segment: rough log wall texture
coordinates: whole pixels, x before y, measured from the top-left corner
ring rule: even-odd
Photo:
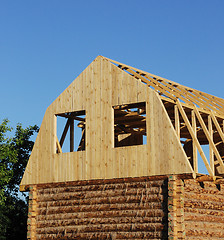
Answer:
[[[30,188],[28,226],[28,239],[36,240],[37,239],[90,239],[94,240],[109,239],[113,240],[124,239],[167,239],[171,240],[180,239],[198,240],[219,239],[224,239],[224,184],[217,185],[212,182],[206,181],[200,183],[195,180],[182,178],[174,175],[169,177],[165,176],[103,180],[98,180],[36,185]]]
[[[37,240],[36,239],[36,225],[37,207],[37,190],[36,186],[32,186],[31,188],[30,186],[29,199],[29,207],[28,211],[27,228],[27,239]]]
[[[224,239],[224,184],[217,185],[212,182],[202,182],[200,183],[194,180],[184,180],[184,219],[185,223],[186,239],[192,240],[195,239],[199,240],[218,239]]]
[[[36,229],[36,239],[99,239],[133,239],[168,239],[167,198],[167,177],[160,177],[154,178],[150,178],[126,179],[120,180],[82,181],[71,184],[72,183],[41,185],[37,187],[37,206]]]
[[[169,176],[168,181],[168,239],[171,240],[181,239],[185,239],[185,235],[184,216],[184,189],[183,182],[182,180],[177,178],[177,176],[173,175],[174,176]]]

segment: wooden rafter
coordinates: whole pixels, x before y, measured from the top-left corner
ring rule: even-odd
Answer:
[[[214,96],[182,85],[161,77],[155,75],[135,68],[107,58],[103,57],[105,59],[119,66],[118,67],[127,72],[131,75],[139,79],[150,87],[154,88],[160,95],[161,99],[163,97],[173,100],[175,102],[178,98],[185,103],[189,107],[193,110],[194,105],[196,105],[202,110],[209,112],[212,110],[216,116],[220,115],[223,119],[224,115],[224,100],[220,98]]]

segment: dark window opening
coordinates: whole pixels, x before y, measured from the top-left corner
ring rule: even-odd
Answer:
[[[118,105],[113,107],[114,111],[114,146],[117,147],[127,146],[138,145],[142,145],[147,143],[146,122],[146,103],[144,102],[140,102],[142,103],[138,103],[128,104]]]
[[[57,138],[56,149],[57,153],[67,152],[84,151],[85,149],[85,132],[86,130],[85,125],[86,115],[85,110],[81,110],[83,111],[78,111],[66,113],[57,114]]]

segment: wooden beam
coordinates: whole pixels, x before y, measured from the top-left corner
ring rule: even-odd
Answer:
[[[56,141],[57,153],[62,153],[62,149],[57,136],[56,137]]]
[[[141,75],[130,69],[127,70],[136,77],[142,80],[142,82],[146,83],[146,84],[151,86],[155,88],[155,90],[156,90],[162,93],[166,96],[174,100],[177,98],[168,92],[164,90],[165,89],[160,86],[159,85],[156,81],[156,84],[154,79],[154,81],[146,79]]]
[[[82,132],[82,136],[78,147],[77,151],[81,151],[85,149],[85,144],[84,146],[85,142],[85,130],[83,127]]]
[[[62,135],[60,139],[60,145],[62,148],[67,132],[68,132],[69,124],[69,118],[67,121],[64,129]]]
[[[166,82],[166,81],[155,79],[151,77],[146,74],[144,77],[148,79],[152,82],[153,82],[157,85],[161,87],[161,88],[165,90],[174,96],[176,97],[174,98],[178,98],[182,100],[190,105],[193,105],[192,101],[187,98],[186,98],[181,95],[183,95],[183,91],[180,90],[172,86],[174,85],[171,84]]]
[[[69,118],[70,132],[70,152],[73,152],[74,150],[74,120],[70,119]]]
[[[195,141],[195,139],[192,140],[193,156],[193,168],[196,173],[198,172],[198,162],[197,149]],[[196,139],[197,137],[197,131],[196,120],[194,111],[192,109],[191,113],[192,123],[192,127],[195,137]]]
[[[111,62],[116,64],[122,69],[127,71],[135,76],[136,76],[136,74],[140,75],[144,75],[145,78],[151,79],[151,84],[153,81],[153,86],[156,90],[155,85],[160,88],[159,92],[160,91],[168,97],[170,97],[170,95],[176,98],[180,98],[181,99],[187,103],[194,104],[196,103],[200,108],[208,110],[213,110],[219,114],[224,115],[223,107],[224,105],[224,100],[222,99],[206,93],[190,88],[174,82],[156,75],[135,68],[108,58],[102,57],[105,59]],[[163,85],[160,83],[159,82],[163,82]],[[141,81],[145,82],[145,79]],[[193,101],[192,99],[188,98],[193,98]],[[170,90],[166,89],[169,88]],[[165,92],[168,91],[169,93]],[[172,97],[170,98],[173,99]]]
[[[159,97],[160,97],[162,101],[166,101],[171,103],[176,104],[176,100],[173,100],[169,98],[159,95]],[[189,110],[192,109],[192,110],[194,109],[194,105],[190,106],[188,105],[190,104],[182,103],[181,104],[182,106],[189,109]],[[211,114],[211,110],[210,109],[206,110],[201,108],[200,111],[202,113],[209,115]],[[216,117],[223,119],[224,119],[224,112],[222,115],[219,113],[216,112],[214,113]]]
[[[215,171],[214,166],[214,152],[210,144],[209,146],[210,160],[210,164],[211,168],[213,171],[213,172]],[[213,142],[213,129],[211,116],[209,114],[208,119],[208,128],[210,136]]]
[[[204,153],[199,142],[194,133],[194,130],[193,130],[191,125],[185,112],[179,100],[177,100],[177,105],[182,116],[185,122],[190,134],[192,138],[195,142],[195,144],[197,148],[208,171],[209,175],[214,176],[214,172],[212,170]]]
[[[224,144],[224,134],[215,116],[213,112],[211,110],[211,115],[210,115],[214,124],[215,124],[215,126]]]
[[[211,146],[218,161],[224,172],[224,165],[221,157],[212,139],[211,138],[208,130],[196,106],[195,107],[195,113],[206,136],[209,142],[209,143]]]
[[[180,124],[179,113],[177,105],[174,106],[175,118],[175,129],[178,137],[180,140]]]

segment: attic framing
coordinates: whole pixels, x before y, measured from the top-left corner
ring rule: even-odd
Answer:
[[[198,160],[197,151],[198,151],[203,161],[210,176],[214,177],[216,176],[224,176],[224,119],[224,100],[206,93],[187,87],[166,79],[144,71],[140,70],[110,59],[106,58],[109,61],[117,65],[121,69],[156,91],[157,92],[165,107],[178,137],[182,144],[192,141],[191,151],[191,155],[188,159],[194,171],[194,176],[196,176],[198,172]],[[201,146],[202,145],[209,144],[210,159],[208,160]],[[181,141],[181,136],[186,138],[185,142]],[[217,147],[219,144],[219,150]]]
[[[105,179],[135,177],[176,174],[190,174],[195,178],[202,175],[198,172],[199,159],[200,155],[211,179],[222,178],[224,174],[224,166],[223,162],[224,156],[224,100],[220,98],[184,86],[166,79],[109,59],[99,55],[47,109],[21,183],[21,189],[25,189],[28,185],[99,179]],[[79,121],[78,125],[82,130],[81,139],[78,149],[74,149],[74,121]],[[62,117],[67,120],[61,134],[57,137],[57,117]],[[63,152],[64,140],[70,134],[70,148],[69,152]],[[209,157],[203,150],[205,144],[209,149]],[[146,144],[142,144],[143,136],[147,136]],[[128,138],[121,144],[116,143]],[[81,115],[85,113],[85,120]]]

